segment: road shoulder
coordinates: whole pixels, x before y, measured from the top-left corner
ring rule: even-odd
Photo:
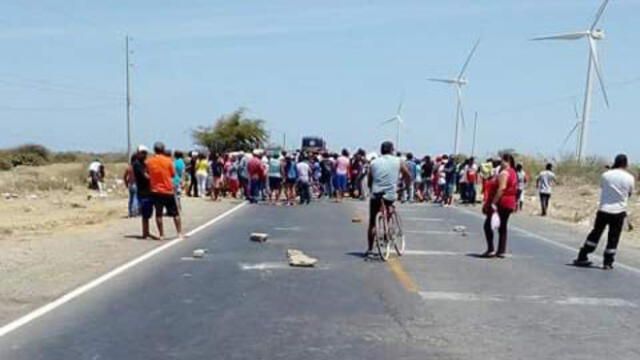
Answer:
[[[140,239],[140,218],[112,220],[97,228],[78,230],[27,239],[5,240],[0,243],[0,268],[4,276],[0,280],[0,324],[4,324],[44,304],[124,263],[166,243],[166,241],[144,240]],[[185,233],[202,225],[238,204],[238,201],[227,200],[214,203],[208,199],[183,199],[184,208],[183,219]],[[165,218],[165,230],[169,238],[175,235],[173,224],[171,218]],[[152,233],[156,226],[152,220]]]

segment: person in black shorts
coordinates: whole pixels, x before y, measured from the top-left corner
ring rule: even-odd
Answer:
[[[155,155],[149,158],[145,162],[149,178],[152,197],[155,207],[156,212],[155,217],[160,240],[164,238],[163,214],[173,218],[177,236],[177,238],[183,238],[181,217],[178,208],[174,190],[173,179],[176,173],[172,159],[166,155],[165,147],[162,142],[155,142],[154,147]]]
[[[155,238],[154,236],[150,234],[149,225],[149,219],[153,216],[154,208],[154,202],[151,195],[149,176],[146,167],[145,163],[148,153],[148,149],[143,145],[139,145],[134,161],[132,163],[133,170],[136,186],[138,190],[137,194],[140,214],[142,219],[142,238],[146,239],[150,237]]]

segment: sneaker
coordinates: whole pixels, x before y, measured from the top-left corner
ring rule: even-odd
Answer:
[[[592,262],[587,259],[581,260],[582,259],[577,259],[573,261],[573,265],[575,266],[582,267],[590,267],[592,264]]]

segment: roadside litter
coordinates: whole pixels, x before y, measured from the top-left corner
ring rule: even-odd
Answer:
[[[352,223],[360,223],[362,222],[362,218],[358,216],[354,216],[352,219]]]
[[[19,198],[20,197],[16,194],[12,193],[3,193],[2,195],[6,200],[10,200]]]
[[[457,225],[459,226],[455,226],[453,229],[454,232],[465,232],[467,231],[467,227],[462,225]]]
[[[468,235],[467,232],[467,227],[462,225],[458,225],[453,228],[453,232],[459,233],[461,236],[465,237]]]
[[[207,253],[208,255],[208,249],[195,249],[192,254],[193,258],[203,258]]]
[[[250,236],[250,240],[256,242],[263,243],[267,241],[268,235],[269,234],[263,233],[252,233]]]
[[[314,267],[318,260],[303,253],[302,251],[293,249],[287,249],[287,256],[289,261],[289,265],[293,267]]]

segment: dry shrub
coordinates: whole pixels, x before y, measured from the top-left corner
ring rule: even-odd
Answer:
[[[564,156],[559,159],[548,159],[542,156],[517,155],[516,161],[522,164],[525,170],[531,177],[535,181],[535,176],[544,169],[547,163],[552,163],[554,166],[554,171],[558,177],[558,183],[565,185],[578,186],[583,184],[598,185],[602,174],[606,169],[607,161],[600,157],[591,157],[584,159],[581,163],[571,156]]]
[[[82,188],[87,185],[88,167],[88,163],[70,163],[68,164],[54,164],[40,167],[20,166],[8,171],[0,173],[0,192],[19,193],[24,193],[38,191],[65,190],[71,190],[75,187]],[[107,186],[115,186],[115,180],[122,178],[126,164],[106,164],[106,171],[107,175],[106,180]]]

